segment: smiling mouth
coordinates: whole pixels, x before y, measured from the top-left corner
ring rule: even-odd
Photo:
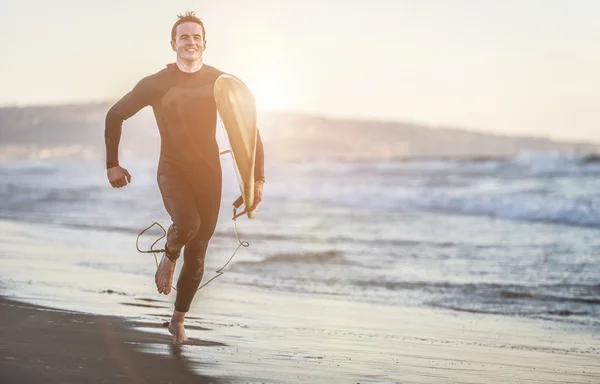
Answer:
[[[188,52],[195,52],[198,50],[193,48],[189,48],[185,50]]]

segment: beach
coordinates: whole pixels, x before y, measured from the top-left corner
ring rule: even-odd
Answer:
[[[598,100],[599,2],[499,2],[476,7],[474,2],[412,1],[354,2],[243,1],[171,2],[6,3],[0,14],[5,37],[0,109],[0,383],[271,383],[275,384],[456,383],[600,383],[600,154]],[[171,294],[161,295],[170,265],[158,249],[184,253],[176,262]],[[184,341],[175,307],[185,309],[193,298],[184,323],[189,342],[175,343],[169,327]],[[220,88],[222,74],[241,88]],[[126,40],[138,34],[135,46]]]
[[[173,345],[165,325],[171,316],[176,291],[167,296],[158,294],[154,285],[155,259],[135,249],[138,233],[153,222],[169,226],[156,184],[156,164],[151,161],[130,161],[133,182],[122,190],[107,187],[102,164],[94,162],[27,161],[3,163],[0,176],[0,294],[3,298],[0,358],[0,376],[11,382],[176,382],[271,383],[599,383],[600,345],[598,314],[600,299],[597,223],[600,218],[595,212],[598,164],[562,157],[521,157],[512,159],[462,161],[269,163],[266,171],[269,177],[257,219],[239,218],[234,228],[231,205],[239,193],[229,164],[224,160],[224,186],[221,213],[207,256],[203,283],[217,275],[238,245],[236,235],[250,247],[241,247],[222,274],[198,292],[186,321],[190,345]],[[162,233],[156,226],[139,238],[140,249],[148,249]]]
[[[196,2],[172,0],[167,2],[3,2],[0,13],[4,39],[0,94],[0,383],[115,383],[430,384],[447,383],[492,384],[600,383],[600,123],[599,26],[600,2],[492,2],[397,1],[369,2],[229,1]]]
[[[2,346],[0,350],[0,376],[12,382],[188,382],[227,383],[258,382],[281,383],[440,383],[504,383],[508,382],[557,383],[596,383],[600,375],[600,344],[596,328],[543,320],[343,300],[335,297],[288,292],[266,292],[258,288],[227,283],[227,272],[200,291],[188,316],[189,345],[178,345],[171,342],[164,324],[169,318],[174,296],[159,295],[154,288],[152,275],[126,278],[118,266],[119,252],[106,252],[89,246],[109,237],[114,247],[128,249],[129,235],[4,220],[0,222],[3,248],[0,266],[2,271]],[[77,265],[76,259],[94,258],[94,252],[117,267],[113,270]],[[78,239],[84,237],[97,240],[60,246],[58,239]],[[86,289],[72,289],[83,281],[89,282]],[[48,244],[48,238],[55,238],[55,244]],[[38,262],[28,264],[27,257]]]

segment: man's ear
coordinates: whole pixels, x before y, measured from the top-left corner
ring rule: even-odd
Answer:
[[[170,42],[172,50],[176,52],[176,47],[175,42],[174,40],[170,40],[172,41]]]

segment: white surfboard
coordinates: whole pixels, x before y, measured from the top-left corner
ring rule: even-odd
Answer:
[[[218,112],[225,128],[230,146],[230,150],[234,160],[234,166],[237,176],[243,202],[245,208],[251,207],[254,203],[254,191],[255,183],[254,172],[256,153],[257,129],[257,119],[255,99],[250,90],[241,80],[231,75],[223,74],[216,81],[214,85],[214,95]],[[246,213],[251,220],[256,217],[256,210]]]

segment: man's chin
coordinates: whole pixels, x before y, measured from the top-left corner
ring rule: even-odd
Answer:
[[[186,52],[185,54],[180,55],[180,58],[186,61],[196,61],[201,59],[201,55],[194,53],[191,54]]]

